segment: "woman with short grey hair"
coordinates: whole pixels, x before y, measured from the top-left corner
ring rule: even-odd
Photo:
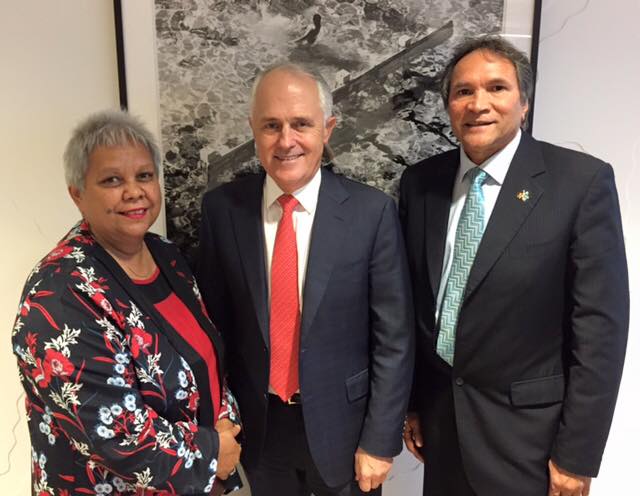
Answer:
[[[65,175],[70,195],[83,218],[35,267],[25,284],[11,338],[26,398],[32,449],[32,495],[108,494],[112,495],[221,494],[223,478],[229,488],[239,485],[234,466],[239,462],[240,446],[235,439],[240,430],[237,406],[225,383],[221,337],[207,315],[191,271],[175,246],[162,237],[147,232],[160,212],[162,200],[159,182],[160,153],[152,135],[138,119],[124,112],[108,111],[89,116],[75,129],[64,154]]]

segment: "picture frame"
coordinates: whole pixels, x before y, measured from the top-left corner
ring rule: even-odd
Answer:
[[[351,2],[287,1],[214,2],[192,0],[187,11],[184,3],[167,0],[143,0],[132,2],[114,0],[121,106],[142,118],[157,134],[163,150],[166,218],[166,234],[190,255],[196,248],[201,196],[207,190],[236,177],[259,170],[248,123],[250,87],[256,73],[272,63],[287,59],[316,65],[332,87],[338,124],[330,143],[335,157],[328,165],[336,171],[376,187],[394,196],[402,170],[414,162],[456,145],[437,91],[436,79],[453,46],[463,38],[485,34],[500,34],[529,55],[535,72],[537,62],[541,0],[461,0],[438,1],[356,0]],[[535,103],[529,102],[529,121],[533,119]]]

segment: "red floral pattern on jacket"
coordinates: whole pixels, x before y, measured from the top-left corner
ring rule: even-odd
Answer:
[[[84,224],[79,224],[34,268],[25,285],[12,335],[13,350],[18,359],[20,378],[26,393],[26,405],[32,445],[32,494],[40,496],[103,495],[164,495],[209,494],[214,483],[217,467],[218,438],[212,426],[198,425],[200,394],[192,369],[167,338],[95,254],[100,249]],[[189,283],[200,312],[202,307],[197,286],[186,264],[173,245],[158,236],[148,235],[147,245],[161,245],[162,253],[172,255],[171,268]],[[239,422],[235,400],[224,385],[220,416]]]

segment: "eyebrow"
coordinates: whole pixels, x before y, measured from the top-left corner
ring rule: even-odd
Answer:
[[[115,165],[107,164],[98,174],[99,176],[110,175],[118,175],[122,174],[122,169],[119,165]],[[135,163],[136,173],[140,171],[140,169],[153,168],[155,172],[154,163],[153,165],[153,161],[147,162],[136,164]]]
[[[297,122],[301,121],[310,122],[314,122],[314,119],[310,116],[305,116],[302,115],[298,116],[294,116],[289,119],[286,119],[287,122]],[[260,124],[261,123],[276,122],[280,122],[284,121],[280,118],[274,117],[270,117],[266,116],[268,117],[263,117],[259,119]]]
[[[488,85],[492,85],[498,83],[510,86],[512,84],[508,79],[500,77],[497,77],[493,78],[488,81]],[[452,89],[469,86],[473,86],[473,84],[469,82],[463,80],[452,85]]]

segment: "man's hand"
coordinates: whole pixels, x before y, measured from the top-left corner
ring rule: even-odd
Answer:
[[[548,465],[549,466],[550,482],[548,496],[588,496],[590,492],[591,478],[574,474],[566,471],[558,466],[550,459]]]
[[[241,428],[227,419],[222,419],[216,423],[215,428],[219,436],[219,448],[217,470],[217,477],[222,480],[227,479],[231,473],[235,472],[235,466],[239,463],[239,459],[241,451],[241,447],[235,438],[240,432]]]
[[[392,458],[382,457],[369,454],[359,447],[355,454],[355,479],[358,483],[360,488],[364,493],[378,488],[384,482],[391,468],[393,462]]]
[[[407,448],[418,460],[424,463],[424,459],[419,450],[423,445],[423,438],[422,438],[420,422],[418,415],[414,412],[408,412],[403,432],[404,441]]]

